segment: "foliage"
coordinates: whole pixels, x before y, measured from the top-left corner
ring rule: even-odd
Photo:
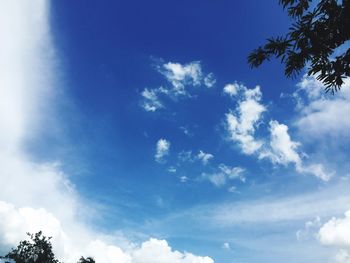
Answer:
[[[78,262],[79,263],[95,263],[95,260],[93,258],[89,257],[85,258],[83,257],[82,256]]]
[[[320,0],[315,3],[311,0],[280,0],[279,3],[288,11],[288,15],[294,20],[294,22],[286,35],[268,39],[266,44],[255,49],[248,57],[248,62],[251,67],[259,67],[265,60],[269,60],[272,55],[281,60],[285,67],[285,75],[288,77],[293,77],[300,72],[307,64],[308,70],[308,75],[314,75],[325,84],[326,92],[331,91],[334,95],[334,92],[339,90],[341,86],[344,82],[343,79],[350,76],[350,47],[341,54],[336,54],[336,49],[350,39],[350,0]]]
[[[4,258],[11,259],[17,263],[60,263],[55,257],[52,250],[52,246],[50,241],[51,237],[47,237],[43,236],[41,231],[35,234],[31,234],[27,233],[30,239],[28,240],[20,241],[19,245],[15,248],[10,251]]]
[[[54,254],[52,250],[51,237],[45,237],[40,230],[38,233],[34,234],[27,233],[29,240],[20,241],[19,245],[15,248],[14,248],[7,254],[3,257],[0,258],[4,258],[6,263],[6,260],[11,260],[16,263],[62,263],[56,259]],[[90,257],[85,258],[81,257],[77,263],[95,263],[94,259]]]

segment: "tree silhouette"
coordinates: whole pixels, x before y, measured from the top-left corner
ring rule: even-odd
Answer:
[[[20,242],[17,248],[13,248],[8,254],[3,257],[12,260],[17,263],[61,263],[55,257],[52,250],[52,246],[50,241],[51,237],[47,237],[43,236],[41,231],[35,234],[26,233],[31,240],[25,240]]]
[[[34,234],[27,233],[29,240],[20,241],[19,245],[4,256],[0,258],[4,258],[6,262],[10,262],[6,260],[11,260],[17,263],[62,263],[56,259],[54,254],[52,250],[51,237],[45,237],[40,230],[38,233]],[[94,259],[90,257],[85,258],[81,257],[77,263],[95,263]]]
[[[350,39],[350,0],[321,0],[315,5],[312,0],[279,0],[279,3],[288,11],[288,15],[294,20],[294,22],[286,35],[268,39],[266,44],[255,49],[248,57],[248,62],[251,67],[259,67],[265,60],[269,60],[271,56],[281,59],[281,63],[285,65],[285,75],[288,77],[293,77],[299,73],[307,64],[308,70],[308,75],[315,75],[317,79],[324,83],[326,92],[331,91],[334,95],[334,91],[338,91],[344,82],[343,79],[350,76],[350,48],[342,52],[338,48]]]
[[[85,258],[83,257],[82,256],[78,262],[79,263],[95,263],[95,260],[93,258],[89,257]]]

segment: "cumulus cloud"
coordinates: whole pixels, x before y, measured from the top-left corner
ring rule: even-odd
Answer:
[[[53,249],[57,257],[65,262],[76,262],[81,255],[85,255],[92,256],[97,262],[106,263],[162,263],[166,262],[183,263],[211,263],[215,262],[211,258],[197,256],[187,252],[183,253],[172,249],[165,240],[160,240],[153,238],[138,245],[130,243],[127,248],[123,249],[116,245],[110,244],[102,239],[104,237],[99,237],[90,233],[85,230],[77,235],[72,235],[70,231],[65,230],[57,218],[46,210],[41,208],[37,209],[26,207],[17,208],[11,204],[4,202],[0,202],[0,232],[1,236],[0,243],[2,247],[8,247],[16,245],[18,241],[26,238],[25,233],[29,231],[33,233],[41,231],[47,236],[52,236]]]
[[[345,213],[345,216],[342,218],[336,218],[334,217],[322,226],[319,231],[318,236],[319,240],[321,244],[334,247],[339,249],[336,258],[338,262],[345,263],[350,263],[350,210]]]
[[[149,241],[143,243],[140,248],[133,252],[133,263],[165,263],[163,262],[170,263],[212,263],[214,262],[211,258],[207,257],[199,257],[187,252],[183,253],[177,251],[173,251],[172,249],[165,240],[150,239]]]
[[[160,109],[165,107],[161,100],[161,97],[165,98],[169,98],[175,100],[180,97],[191,97],[190,90],[189,92],[188,87],[196,87],[203,86],[210,88],[214,86],[216,82],[215,77],[213,73],[205,74],[202,69],[201,63],[198,61],[194,61],[189,63],[185,64],[171,62],[158,64],[156,68],[159,73],[163,75],[168,82],[170,86],[150,89],[146,88],[141,92],[142,100],[141,106],[147,111],[152,112]]]
[[[336,218],[334,217],[322,226],[319,231],[319,239],[321,243],[327,245],[331,245],[350,248],[350,210],[345,213],[345,216],[342,218]]]
[[[241,85],[239,89],[242,96],[238,100],[238,104],[236,110],[226,114],[226,122],[227,128],[229,135],[229,139],[234,142],[237,142],[245,154],[252,154],[259,150],[263,144],[263,142],[259,140],[255,139],[254,135],[255,131],[263,112],[266,111],[266,107],[260,103],[262,95],[259,85],[253,89],[249,89],[242,85]],[[233,89],[230,88],[231,96]]]
[[[165,139],[159,139],[156,145],[156,149],[155,160],[158,162],[162,162],[164,161],[164,157],[168,155],[169,154],[170,146],[170,142]]]
[[[240,167],[231,167],[224,164],[220,164],[214,173],[202,173],[201,178],[203,180],[207,180],[215,186],[217,187],[221,187],[227,184],[228,181],[238,179],[244,182],[245,182],[245,176],[244,178],[243,174],[245,171],[245,169]]]
[[[291,163],[295,165],[296,171],[300,173],[310,173],[324,181],[328,181],[332,177],[333,173],[326,172],[322,164],[316,163],[312,163],[308,165],[305,165],[302,159],[301,155],[298,151],[298,148],[301,144],[292,140],[288,132],[288,126],[274,120],[270,122],[270,140],[269,147],[267,147],[262,151],[260,153],[259,158],[268,158],[274,163],[280,164],[285,166]]]
[[[205,165],[213,158],[215,157],[211,154],[209,153],[206,153],[200,150],[198,154],[197,155],[197,159],[199,159],[203,164],[204,165]]]

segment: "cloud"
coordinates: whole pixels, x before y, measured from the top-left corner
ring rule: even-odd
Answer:
[[[159,139],[156,145],[156,149],[155,160],[158,162],[162,162],[164,161],[164,157],[168,155],[169,154],[170,146],[170,142],[165,139]]]
[[[230,244],[228,242],[224,242],[226,243],[223,243],[222,248],[226,250],[231,250]]]
[[[240,91],[248,89],[244,86],[244,85],[237,82],[233,82],[235,83],[228,84],[224,86],[223,91],[226,94],[230,95],[232,98],[232,96],[236,96]]]
[[[342,247],[346,247],[350,248],[350,210],[345,213],[345,214],[344,218],[336,218],[334,217],[322,226],[319,231],[319,239],[322,244]]]
[[[187,182],[189,178],[186,176],[180,176],[179,179],[181,183],[186,183]]]
[[[289,134],[287,125],[282,124],[275,120],[269,121],[269,128],[270,138],[260,139],[256,139],[255,132],[257,127],[262,117],[262,113],[266,111],[266,107],[261,102],[262,95],[259,85],[253,89],[249,89],[241,84],[234,82],[233,84],[229,84],[224,87],[224,93],[237,97],[238,101],[236,109],[226,114],[226,127],[229,134],[229,140],[238,144],[244,154],[250,155],[255,154],[260,159],[269,159],[272,163],[287,166],[289,163],[294,165],[298,173],[302,173],[311,174],[319,178],[324,181],[328,181],[335,174],[332,172],[327,172],[323,165],[319,163],[315,163],[305,164],[303,158],[305,154],[298,151],[300,143],[292,140]],[[309,97],[316,96],[313,91]]]
[[[310,173],[324,181],[328,181],[332,177],[333,173],[327,173],[324,168],[322,164],[313,164],[306,165],[304,164],[300,155],[297,150],[300,145],[300,143],[292,140],[288,132],[288,126],[284,124],[281,124],[277,121],[274,120],[269,122],[270,128],[270,140],[269,147],[264,147],[266,148],[259,153],[259,158],[268,158],[274,163],[280,164],[285,166],[291,163],[295,165],[297,172],[302,173]]]
[[[201,85],[202,80],[203,76],[201,65],[199,61],[195,61],[190,63],[182,65],[183,64],[169,62],[158,66],[158,71],[165,76],[165,77],[171,84],[173,88],[174,95],[187,95],[187,92],[185,88],[186,85],[198,86]]]
[[[142,106],[146,111],[150,111],[153,112],[164,107],[162,103],[160,101],[157,94],[158,92],[156,91],[158,90],[145,88],[142,92],[141,95],[144,99],[142,105]]]
[[[215,263],[212,259],[208,257],[199,257],[187,252],[183,253],[176,251],[172,251],[172,249],[165,240],[150,239],[149,241],[143,243],[140,248],[133,252],[133,263],[165,263],[163,262],[170,263]]]
[[[240,87],[242,97],[238,101],[237,109],[226,114],[226,122],[227,128],[229,135],[229,140],[233,141],[238,143],[245,154],[252,154],[259,150],[263,143],[263,142],[254,138],[254,134],[259,121],[263,112],[267,110],[264,105],[260,103],[262,95],[259,86],[257,86],[253,89],[249,89],[242,85]]]
[[[225,204],[214,204],[209,206],[205,206],[189,212],[196,218],[203,220],[203,224],[207,224],[220,225],[220,227],[232,227],[241,224],[262,224],[282,222],[303,221],[308,221],[316,215],[323,218],[340,213],[349,207],[350,199],[350,195],[347,190],[348,184],[346,185],[338,185],[320,190],[298,194],[291,196],[280,197],[273,196],[266,198],[237,202],[228,202]]]
[[[183,151],[185,150],[182,151],[178,153],[178,157],[179,161],[184,162],[194,162],[194,157],[192,156],[192,152],[191,150],[187,151]]]
[[[4,202],[0,202],[0,243],[2,247],[6,247],[15,246],[21,240],[26,239],[25,233],[29,231],[33,233],[43,231],[44,235],[52,237],[53,247],[56,257],[65,262],[76,262],[80,256],[84,255],[93,257],[97,262],[106,263],[154,263],[158,262],[162,263],[166,262],[183,263],[211,263],[215,262],[211,258],[198,256],[185,252],[173,251],[166,241],[152,238],[144,242],[140,245],[130,243],[127,248],[123,249],[115,245],[110,244],[102,239],[103,237],[94,236],[93,234],[86,231],[78,234],[82,235],[72,235],[70,231],[66,231],[55,216],[44,209],[36,209],[28,207],[17,208],[11,204]]]
[[[204,79],[203,82],[204,80],[204,85],[208,88],[210,88],[214,86],[216,82],[216,80],[213,73],[209,73]]]
[[[123,263],[132,262],[128,259],[131,258],[117,246],[109,245],[101,240],[95,235],[86,229],[82,229],[82,225],[74,223],[71,229],[67,231],[64,229],[59,219],[43,208],[22,207],[18,208],[11,204],[4,202],[0,202],[0,243],[3,248],[9,248],[17,245],[20,240],[27,239],[25,232],[35,233],[41,230],[45,236],[51,236],[54,250],[56,257],[66,262],[75,262],[83,255],[88,255],[93,257],[100,262],[113,262]]]
[[[333,96],[325,93],[323,84],[314,77],[304,76],[298,84],[299,88],[293,95],[297,102],[297,110],[299,115],[295,122],[296,126],[299,128],[299,132],[309,139],[332,138],[339,140],[339,138],[349,138],[349,133],[347,132],[350,128],[350,118],[343,118],[350,115],[350,78],[346,79],[342,89]]]
[[[193,136],[193,132],[191,132],[189,128],[185,126],[181,126],[180,129],[181,131],[182,129],[182,131],[186,136],[191,137]]]
[[[207,180],[217,187],[221,187],[225,185],[228,181],[238,179],[244,182],[245,182],[245,178],[243,174],[246,170],[240,167],[231,167],[224,164],[220,164],[218,167],[217,171],[213,173],[202,173],[201,178],[203,180]]]
[[[288,132],[288,126],[284,124],[280,124],[278,121],[272,120],[274,121],[270,121],[270,148],[268,151],[260,153],[260,158],[268,157],[275,163],[286,165],[290,163],[294,163],[297,167],[301,167],[301,159],[297,151],[298,146],[300,146],[300,143],[292,141]]]
[[[318,238],[321,244],[338,248],[338,252],[336,256],[337,261],[343,263],[350,263],[350,210],[345,213],[345,216],[342,218],[336,218],[334,217],[326,223],[321,227],[318,234]]]
[[[306,240],[310,238],[310,237],[314,237],[316,236],[315,231],[317,229],[321,226],[321,219],[318,215],[314,220],[307,221],[304,226],[304,228],[297,231],[296,234],[297,239],[301,241],[302,240]]]
[[[165,107],[161,100],[161,97],[176,100],[180,97],[192,97],[187,87],[196,87],[203,86],[210,88],[214,86],[216,82],[215,77],[213,73],[205,74],[202,69],[201,63],[198,61],[194,61],[186,64],[174,63],[175,62],[161,63],[156,66],[157,71],[165,77],[169,84],[168,86],[150,89],[146,87],[141,93],[142,100],[141,105],[146,111],[153,112]]]
[[[202,165],[206,165],[209,161],[210,160],[215,157],[212,154],[208,153],[206,153],[200,150],[196,157],[204,164]]]
[[[171,166],[168,168],[168,172],[172,173],[176,173],[177,169],[175,168],[177,167]]]

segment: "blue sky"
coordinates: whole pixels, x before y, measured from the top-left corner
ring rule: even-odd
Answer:
[[[350,121],[345,116],[350,113],[350,81],[334,96],[324,93],[322,84],[311,77],[301,75],[294,79],[286,79],[280,62],[272,61],[253,71],[247,64],[247,55],[268,37],[284,33],[290,25],[289,19],[276,1],[146,1],[56,1],[34,0],[30,3],[3,0],[0,7],[6,25],[0,26],[0,35],[6,40],[0,47],[2,58],[0,83],[3,87],[0,112],[1,144],[3,192],[0,196],[0,242],[2,251],[18,242],[26,232],[42,229],[56,241],[57,254],[67,262],[74,262],[78,255],[92,255],[98,262],[169,263],[294,262],[350,262],[350,214],[343,214],[350,208],[349,175]]]

